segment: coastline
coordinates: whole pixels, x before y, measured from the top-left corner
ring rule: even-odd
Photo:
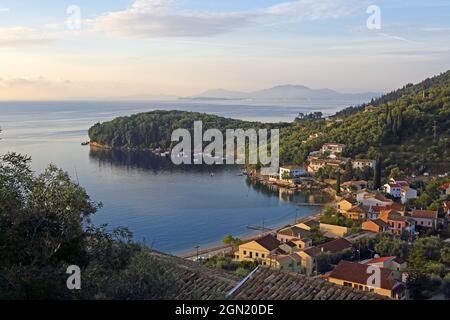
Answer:
[[[205,258],[209,258],[213,256],[222,255],[230,252],[234,249],[232,245],[223,244],[222,242],[215,242],[217,243],[206,244],[204,248],[203,248],[197,252],[197,250],[193,250],[177,253],[175,255],[181,258],[188,259],[193,259],[197,257]],[[249,242],[262,237],[266,235],[274,232],[290,224],[281,224],[271,229],[266,229],[266,231],[256,234],[239,237],[244,243]],[[317,212],[296,220],[296,223],[300,223],[306,221],[316,219],[321,215],[322,211]],[[323,204],[324,206],[327,204]]]
[[[105,145],[100,144],[94,141],[90,141],[89,144],[90,147],[100,149],[111,150],[112,148],[112,147]]]

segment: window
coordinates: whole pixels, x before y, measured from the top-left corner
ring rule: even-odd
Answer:
[[[261,257],[264,258],[265,258],[265,254],[261,254]]]
[[[257,257],[260,255],[256,252],[255,255]]]
[[[244,250],[243,253],[245,256],[247,254],[246,250]]]
[[[251,252],[249,252],[250,259],[251,258],[253,257],[253,253]]]
[[[343,285],[343,286],[348,287],[352,287],[352,284],[348,282],[344,282]]]

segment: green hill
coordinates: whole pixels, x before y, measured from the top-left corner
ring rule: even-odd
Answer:
[[[217,128],[223,131],[228,128],[280,128],[280,163],[303,163],[311,151],[318,150],[324,142],[339,142],[347,145],[345,156],[374,159],[380,157],[385,167],[398,166],[402,169],[412,172],[428,170],[432,172],[450,171],[450,70],[439,75],[414,85],[410,84],[361,106],[344,109],[329,119],[323,119],[320,114],[301,115],[293,123],[268,124],[230,119],[201,113],[177,111],[154,111],[116,119],[112,121],[94,125],[89,131],[91,141],[115,148],[138,149],[149,149],[161,146],[168,149],[171,145],[170,138],[173,130],[179,128],[192,130],[194,121],[203,120],[204,129]],[[370,110],[365,109],[370,105]]]
[[[137,114],[127,117],[120,117],[108,122],[102,123],[98,123],[89,129],[89,136],[91,141],[106,146],[114,148],[135,149],[145,150],[159,147],[168,148],[172,145],[171,140],[171,134],[176,129],[183,128],[193,132],[193,127],[194,121],[203,121],[203,131],[214,127],[223,131],[227,129],[240,129],[271,127],[281,126],[290,124],[265,124],[258,122],[253,122],[231,119],[209,114],[173,110],[169,111],[156,110],[154,111]]]
[[[320,132],[322,135],[317,139],[302,145],[297,153],[304,157],[307,152],[319,148],[323,142],[339,142],[347,145],[346,155],[353,157],[366,157],[373,158],[380,156],[384,161],[385,166],[397,165],[403,169],[414,171],[418,169],[440,171],[449,170],[450,156],[450,70],[435,77],[426,80],[415,85],[409,84],[400,89],[387,94],[371,102],[373,107],[370,111],[365,112],[366,105],[356,108],[347,109],[338,113],[327,122],[322,120],[313,124],[309,121],[297,121],[287,135],[283,135],[283,140],[294,141],[292,136],[297,136],[304,141],[312,133]]]

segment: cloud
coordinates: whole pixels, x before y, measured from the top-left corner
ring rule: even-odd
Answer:
[[[53,41],[53,39],[41,33],[34,29],[23,27],[6,27],[4,28],[0,28],[0,47],[6,47],[29,46],[47,44]]]
[[[314,0],[298,0],[296,1],[286,2],[274,5],[265,10],[268,14],[286,17],[290,17],[297,20],[311,20],[328,19],[332,18],[335,19],[350,15],[359,12],[365,12],[365,10],[369,4],[369,1],[341,0],[324,0],[320,1]]]
[[[321,1],[311,0],[299,0],[287,2],[251,11],[223,12],[205,12],[180,9],[172,0],[136,0],[130,8],[121,11],[109,12],[87,22],[91,26],[93,31],[118,36],[147,38],[162,37],[204,37],[216,35],[233,31],[251,24],[270,21],[275,22],[297,21],[336,18],[352,14],[359,10],[365,10],[367,2],[359,0],[325,0]]]
[[[48,87],[56,85],[64,85],[72,83],[66,80],[58,79],[48,79],[40,75],[29,75],[27,76],[23,76],[11,78],[0,78],[0,84],[4,86],[13,87],[23,87],[27,86]]]

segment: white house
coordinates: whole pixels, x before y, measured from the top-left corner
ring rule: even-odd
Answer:
[[[281,180],[285,180],[284,177],[286,175],[290,176],[289,177],[289,179],[295,179],[307,173],[302,167],[291,165],[286,165],[288,166],[283,166],[279,168],[279,179]]]
[[[376,164],[376,162],[375,160],[361,159],[356,159],[352,161],[352,167],[355,169],[362,169],[367,168],[365,167],[375,168]]]
[[[411,219],[414,221],[416,226],[419,226],[427,228],[436,228],[437,222],[437,218],[438,216],[437,211],[425,210],[413,210],[411,214]]]
[[[383,186],[384,192],[390,195],[395,198],[400,198],[401,196],[401,191],[402,187],[400,184],[391,182],[389,183],[388,183]]]
[[[385,207],[393,204],[393,201],[389,199],[378,193],[373,193],[366,190],[362,190],[358,192],[356,197],[358,202],[364,204],[362,205],[370,207],[373,206]]]
[[[417,194],[417,190],[414,189],[409,187],[402,187],[400,193],[401,203],[404,204],[410,200],[411,199],[416,199],[418,195]]]
[[[331,154],[329,155],[337,156],[335,155],[339,153],[339,154],[343,152],[345,148],[345,146],[344,144],[334,143],[327,143],[323,145],[321,150],[323,154],[324,153],[328,152]]]

